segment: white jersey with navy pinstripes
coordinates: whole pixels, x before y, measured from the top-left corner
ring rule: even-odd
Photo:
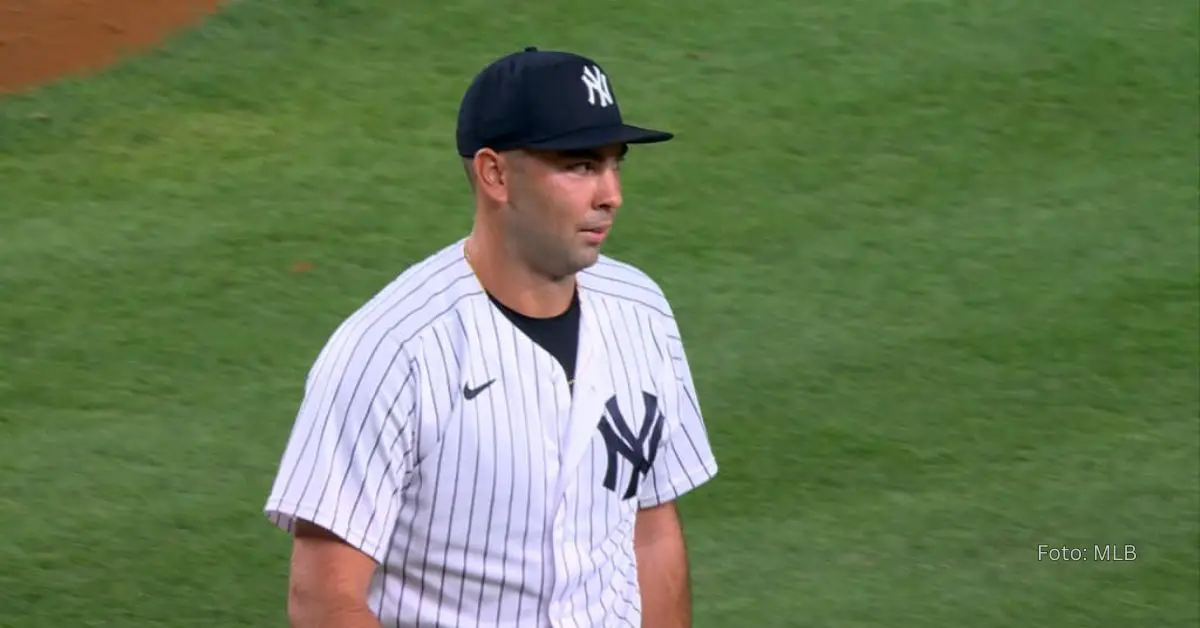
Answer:
[[[299,517],[328,529],[379,562],[368,601],[384,627],[560,627],[641,626],[641,602],[633,544],[635,511],[677,498],[712,478],[717,470],[678,327],[662,290],[640,270],[607,257],[578,275],[582,308],[577,372],[573,392],[560,362],[516,328],[491,302],[465,260],[461,239],[406,270],[334,331],[314,363],[265,508],[269,519],[287,531]]]

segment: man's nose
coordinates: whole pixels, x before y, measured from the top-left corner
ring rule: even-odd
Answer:
[[[596,206],[601,209],[615,210],[621,206],[623,202],[620,179],[617,169],[613,167],[610,167],[605,169],[601,176],[597,191]]]

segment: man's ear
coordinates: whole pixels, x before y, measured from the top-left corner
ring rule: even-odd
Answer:
[[[494,150],[484,148],[477,152],[472,159],[471,168],[477,190],[495,202],[502,204],[508,202],[509,169],[510,165],[505,158]]]

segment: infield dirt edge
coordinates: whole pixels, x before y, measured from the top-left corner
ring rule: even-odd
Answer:
[[[127,57],[145,53],[160,45],[170,36],[195,25],[217,10],[223,0],[10,0],[0,11],[0,94],[21,92],[71,76],[84,76],[102,71]]]

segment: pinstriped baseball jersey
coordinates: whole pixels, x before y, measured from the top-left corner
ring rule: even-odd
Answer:
[[[578,361],[573,389],[559,361],[519,330],[488,298],[465,259],[461,239],[407,270],[350,317],[332,334],[314,364],[265,509],[270,521],[290,532],[296,518],[304,518],[332,531],[379,562],[368,601],[384,626],[558,627],[641,626],[641,608],[633,542],[635,511],[676,498],[711,479],[718,472],[677,325],[660,287],[638,269],[606,257],[578,275],[581,307]]]

